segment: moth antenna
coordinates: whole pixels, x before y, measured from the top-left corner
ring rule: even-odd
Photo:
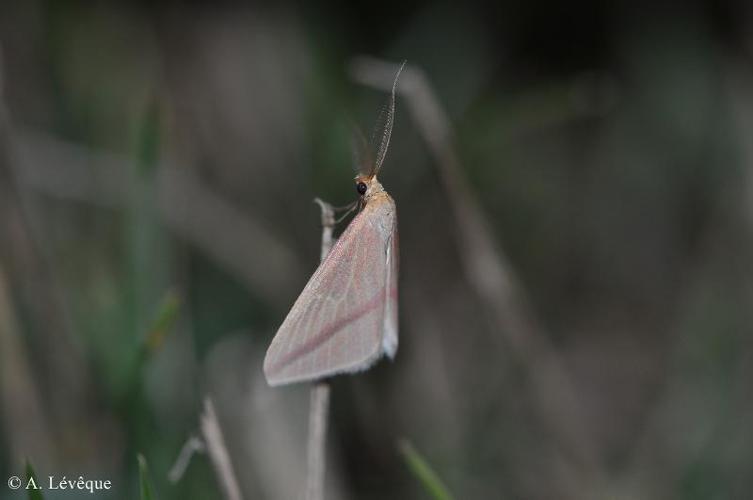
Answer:
[[[348,212],[353,210],[353,207],[356,203],[356,201],[344,205],[335,207],[332,207],[336,214],[337,213],[345,211]]]
[[[376,176],[382,165],[390,142],[392,130],[394,122],[396,98],[396,90],[399,78],[400,75],[407,61],[404,60],[400,66],[395,76],[388,105],[388,109],[381,140],[379,146],[372,171],[369,176],[372,177]]]
[[[359,207],[359,201],[361,200],[357,200],[350,204],[340,208],[344,210],[343,214],[335,220],[335,224],[339,224],[341,222],[350,214]]]

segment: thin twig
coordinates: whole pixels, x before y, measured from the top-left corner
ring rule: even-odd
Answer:
[[[204,412],[201,417],[200,421],[202,433],[207,450],[218,480],[227,500],[242,500],[241,491],[234,472],[213,404],[210,398],[206,397],[204,401]]]
[[[310,400],[307,457],[307,476],[305,494],[305,500],[324,500],[324,482],[326,467],[326,438],[331,389],[328,381],[322,380],[311,385]],[[314,200],[321,208],[322,231],[321,260],[323,261],[329,253],[333,244],[333,231],[335,223],[333,206],[318,198]]]
[[[550,428],[560,444],[581,466],[584,477],[597,491],[603,478],[592,437],[585,429],[582,413],[573,383],[558,354],[534,316],[521,286],[505,254],[494,242],[491,229],[469,186],[463,176],[459,157],[454,147],[454,136],[449,118],[435,96],[423,72],[415,67],[407,66],[404,71],[400,91],[404,95],[414,121],[433,155],[454,214],[462,263],[470,285],[474,287],[485,308],[500,328],[519,363],[526,367],[536,399],[538,413],[543,423]],[[362,57],[353,62],[351,72],[354,79],[362,84],[385,90],[389,89],[397,65],[374,59]],[[586,491],[580,491],[575,494],[581,498],[590,498]]]

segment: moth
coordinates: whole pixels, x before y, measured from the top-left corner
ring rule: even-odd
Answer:
[[[369,368],[384,355],[394,359],[398,345],[398,234],[395,202],[377,179],[388,149],[394,122],[397,81],[404,66],[404,61],[395,77],[387,106],[372,138],[372,142],[379,142],[376,154],[369,156],[360,166],[361,172],[354,178],[360,210],[316,270],[279,328],[268,349],[264,362],[264,372],[268,383],[273,386],[322,379],[336,374],[360,372]]]

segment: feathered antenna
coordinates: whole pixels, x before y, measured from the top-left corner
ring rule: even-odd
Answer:
[[[389,144],[394,121],[396,97],[396,90],[399,77],[406,63],[405,59],[397,72],[394,79],[390,98],[387,107],[381,111],[372,138],[372,144],[381,132],[381,138],[374,162],[368,176],[372,178],[377,175],[383,163]]]

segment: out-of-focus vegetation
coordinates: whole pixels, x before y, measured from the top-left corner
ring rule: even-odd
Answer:
[[[260,365],[267,344],[319,261],[319,215],[315,195],[341,206],[354,200],[350,145],[352,121],[368,131],[386,95],[353,80],[352,58],[366,54],[420,68],[453,127],[444,154],[457,153],[457,169],[469,188],[455,193],[417,120],[415,94],[398,95],[396,126],[380,180],[397,202],[400,224],[400,349],[394,363],[382,362],[364,374],[334,379],[327,474],[328,499],[430,498],[397,449],[398,436],[406,436],[456,498],[588,499],[748,499],[753,488],[753,89],[752,11],[746,3],[697,1],[672,3],[530,2],[349,4],[217,5],[207,2],[87,3],[33,0],[3,3],[0,20],[0,478],[23,476],[27,458],[39,477],[110,479],[114,488],[102,498],[139,498],[148,479],[156,498],[219,498],[222,490],[206,454],[195,455],[176,484],[166,478],[187,439],[199,433],[202,400],[211,397],[244,498],[298,499],[305,479],[307,387],[269,389]],[[508,272],[524,329],[488,291],[495,285],[494,264]],[[477,204],[485,224],[463,233],[457,200]],[[486,236],[496,254],[481,253],[467,234]],[[25,498],[27,493],[1,487],[0,498]],[[45,498],[75,498],[76,494],[44,491]]]
[[[152,489],[147,462],[143,455],[139,454],[138,456],[140,496],[141,500],[153,500],[154,496]]]
[[[436,473],[409,441],[401,440],[398,444],[398,448],[407,465],[412,472],[430,494],[432,499],[439,500],[451,500],[453,497]]]
[[[27,496],[28,500],[43,500],[44,496],[41,491],[41,489],[37,489],[36,486],[40,486],[39,478],[35,472],[33,468],[32,464],[27,461],[25,465],[25,473],[24,478],[22,484],[25,484],[24,488],[30,485],[35,485],[27,490]]]

